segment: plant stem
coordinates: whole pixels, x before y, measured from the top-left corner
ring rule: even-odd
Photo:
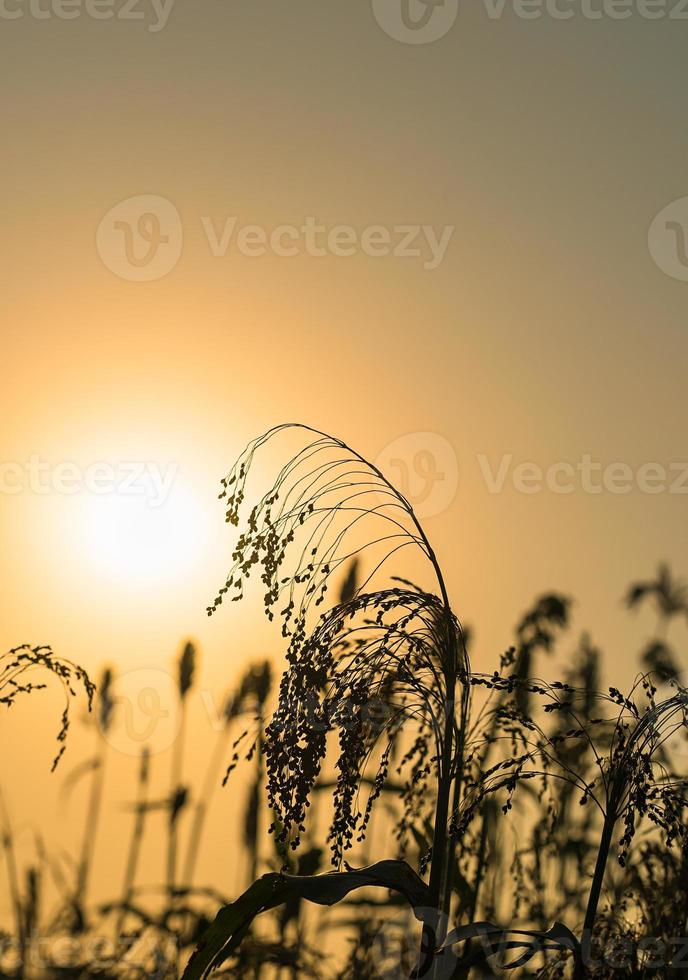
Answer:
[[[480,892],[480,887],[483,882],[486,869],[485,862],[489,833],[489,819],[485,811],[483,811],[481,831],[477,860],[477,870],[471,902],[471,906],[468,913],[468,922],[474,922],[476,917]]]
[[[2,797],[0,794],[0,805],[3,823],[2,834],[2,840],[5,853],[8,875],[8,880],[13,910],[16,922],[17,939],[19,944],[21,962],[20,971],[20,976],[24,976],[24,966],[26,942],[23,917],[23,913],[13,835],[7,811]]]
[[[588,899],[583,929],[582,942],[583,951],[591,943],[610,849],[616,820],[614,807],[610,803],[604,822],[591,886]],[[588,975],[587,969],[582,956],[579,956],[574,973],[575,980],[581,980]]]
[[[424,952],[429,958],[428,962],[432,967],[431,977],[436,973],[437,959],[433,952],[439,944],[441,928],[440,915],[443,905],[443,886],[451,895],[452,871],[447,865],[448,851],[448,824],[449,808],[456,761],[453,757],[457,675],[456,662],[456,649],[452,634],[451,614],[447,600],[445,606],[447,617],[447,660],[444,675],[447,698],[444,723],[444,733],[433,838],[431,868],[429,882],[429,907],[435,914],[434,924],[424,923],[420,959],[424,963]],[[445,598],[444,584],[441,582]]]
[[[461,801],[461,797],[466,727],[468,721],[469,699],[469,689],[464,687],[461,703],[461,721],[459,729],[455,753],[454,779],[454,788],[452,804],[452,815],[458,811]],[[448,843],[447,865],[445,874],[444,895],[442,908],[447,919],[450,913],[456,855],[456,839],[454,835],[450,835]]]
[[[249,886],[256,879],[259,860],[260,795],[263,773],[263,758],[262,739],[259,734],[256,749],[256,767],[255,782],[249,792],[249,805],[252,809],[251,813],[255,821],[254,825],[251,829],[252,840],[248,842],[250,847],[249,856],[250,865],[249,870]]]
[[[193,880],[202,834],[203,826],[211,798],[216,785],[219,781],[220,772],[226,753],[230,732],[229,727],[225,726],[217,737],[213,753],[207,768],[202,788],[195,807],[189,838],[189,843],[185,861],[182,882],[187,887],[191,887]]]
[[[147,789],[149,773],[149,757],[148,750],[144,748],[141,755],[141,761],[138,784],[138,798],[136,806],[136,815],[128,855],[125,873],[122,897],[122,905],[116,926],[116,937],[118,941],[121,937],[128,906],[132,898],[147,813]]]
[[[79,917],[84,917],[88,885],[102,800],[104,783],[105,749],[100,740],[100,730],[97,730],[96,737],[98,741],[98,747],[91,786],[80,859],[77,876],[77,881],[75,901],[76,910]]]
[[[180,727],[173,746],[170,794],[170,817],[168,825],[167,874],[167,887],[170,905],[173,901],[176,887],[176,873],[178,842],[177,832],[179,813],[175,813],[174,809],[177,793],[182,788],[181,784],[183,769],[183,755],[186,727],[186,699],[182,694],[180,702]]]

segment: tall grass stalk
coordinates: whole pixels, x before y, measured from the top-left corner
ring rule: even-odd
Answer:
[[[166,876],[169,899],[171,904],[175,896],[177,884],[178,832],[179,818],[187,802],[187,792],[183,784],[184,752],[187,727],[187,712],[188,696],[193,686],[196,663],[196,647],[188,641],[181,654],[178,664],[178,690],[180,717],[179,729],[172,747],[172,754],[169,811]]]
[[[225,708],[223,728],[218,733],[194,807],[189,836],[189,842],[186,854],[182,877],[183,887],[190,889],[193,885],[204,826],[208,811],[216,786],[220,783],[222,771],[231,735],[227,713]]]
[[[121,938],[128,908],[133,897],[136,877],[148,810],[148,788],[150,773],[150,751],[145,745],[141,752],[138,780],[137,800],[135,806],[135,818],[126,862],[122,894],[121,907],[116,925],[115,933],[117,940]]]
[[[25,933],[23,907],[19,882],[18,864],[16,856],[13,832],[2,792],[0,790],[0,811],[2,843],[6,863],[10,896],[19,948],[21,963],[23,964],[25,960],[27,937]]]
[[[192,884],[206,817],[216,788],[219,784],[223,766],[225,770],[224,786],[239,760],[238,746],[250,732],[246,728],[234,742],[232,758],[228,765],[226,761],[230,745],[232,726],[243,715],[250,719],[254,734],[253,746],[262,767],[262,739],[266,704],[271,691],[272,675],[270,663],[265,661],[250,666],[242,677],[235,693],[225,699],[223,714],[223,724],[218,734],[206,770],[201,790],[194,807],[183,878],[186,888]],[[258,776],[259,787],[263,780]]]
[[[688,716],[688,691],[680,687],[674,696],[659,703],[653,701],[655,690],[646,680],[642,683],[650,699],[650,706],[641,714],[631,698],[624,698],[612,688],[611,698],[631,714],[631,723],[620,717],[614,730],[607,772],[603,772],[604,795],[600,805],[604,816],[598,851],[586,908],[583,930],[583,949],[589,946],[594,936],[601,896],[616,827],[623,820],[623,833],[620,840],[620,864],[625,865],[638,820],[647,816],[664,831],[669,844],[676,839],[685,841],[688,832],[683,817],[688,801],[686,797],[686,780],[673,778],[656,759],[663,745],[678,727],[685,727]],[[575,975],[577,980],[589,975],[583,959],[578,959]],[[659,781],[654,775],[655,768],[659,768]]]
[[[84,826],[77,876],[75,900],[75,908],[83,923],[88,896],[88,888],[96,842],[105,781],[105,770],[107,754],[107,743],[106,736],[112,724],[114,707],[112,696],[113,673],[109,668],[104,670],[98,692],[95,734],[96,745],[86,818]]]

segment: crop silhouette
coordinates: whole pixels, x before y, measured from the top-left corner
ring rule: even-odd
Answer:
[[[187,729],[187,714],[188,696],[193,686],[196,667],[196,647],[188,641],[184,647],[177,666],[177,686],[180,708],[180,728],[173,745],[169,808],[167,864],[167,885],[171,906],[176,894],[177,880],[178,820],[188,802],[188,789],[183,782],[183,768],[184,752]]]
[[[118,940],[122,937],[127,914],[131,907],[143,839],[148,808],[148,788],[150,773],[150,756],[148,747],[144,746],[141,751],[140,764],[138,775],[138,787],[137,800],[134,806],[135,817],[126,861],[122,896],[116,923],[115,934]]]
[[[19,697],[48,688],[46,679],[33,680],[34,676],[52,675],[59,680],[64,696],[64,705],[57,737],[58,750],[53,760],[52,771],[56,769],[66,749],[66,742],[70,724],[70,703],[77,695],[77,685],[82,686],[86,695],[89,713],[92,708],[95,687],[84,670],[69,660],[56,656],[50,647],[23,645],[12,649],[0,657],[0,703],[10,708]],[[13,831],[4,799],[0,792],[0,817],[3,849],[6,863],[10,895],[14,918],[20,973],[26,958],[29,939],[36,927],[38,916],[39,889],[38,874],[35,868],[28,868],[26,876],[26,895],[22,897]]]
[[[634,583],[629,589],[625,599],[628,608],[635,609],[644,604],[650,604],[654,607],[657,617],[655,636],[647,645],[643,653],[643,663],[647,669],[654,672],[663,679],[675,677],[681,669],[676,660],[676,656],[668,641],[668,634],[672,621],[679,617],[688,619],[688,584],[675,580],[668,565],[660,564],[656,577],[652,580]]]
[[[12,649],[0,658],[0,704],[10,707],[21,696],[48,688],[46,680],[33,681],[36,672],[52,675],[60,681],[64,695],[64,706],[61,718],[61,726],[57,735],[58,751],[52,763],[52,769],[55,770],[66,749],[66,741],[70,723],[70,701],[77,696],[77,685],[81,685],[86,693],[89,711],[91,709],[95,688],[87,674],[81,667],[68,660],[56,656],[50,647],[23,645]]]
[[[84,828],[73,907],[81,929],[84,923],[84,909],[87,903],[87,891],[102,804],[102,800],[105,772],[107,743],[104,737],[111,726],[114,706],[111,696],[113,674],[111,668],[106,668],[102,674],[96,701],[97,721],[95,728],[97,743],[95,756],[88,764],[91,774],[91,783],[88,807]]]
[[[543,592],[516,622],[513,639],[491,672],[477,671],[467,655],[478,648],[453,611],[437,554],[410,505],[377,468],[340,440],[304,426],[279,426],[250,444],[222,483],[227,520],[238,532],[229,574],[208,612],[241,597],[255,578],[261,582],[266,614],[281,626],[286,665],[277,683],[272,658],[249,663],[224,698],[214,732],[192,756],[188,738],[201,676],[197,644],[183,643],[174,671],[180,730],[166,758],[158,761],[145,743],[132,763],[124,862],[110,902],[93,902],[94,854],[107,843],[103,792],[111,767],[106,745],[121,722],[115,668],[103,671],[94,703],[98,731],[96,749],[66,780],[66,789],[83,780],[88,790],[81,842],[72,861],[49,852],[37,836],[34,859],[23,867],[5,795],[0,796],[0,820],[13,924],[0,974],[9,977],[157,978],[219,976],[273,980],[479,980],[505,971],[519,977],[605,980],[688,977],[681,946],[688,919],[688,832],[686,788],[688,693],[680,682],[679,643],[669,651],[667,633],[685,621],[686,590],[665,565],[653,579],[630,586],[626,606],[654,605],[658,622],[651,644],[663,644],[671,659],[638,651],[642,670],[628,692],[603,685],[603,656],[588,633],[570,640],[575,603],[561,592]],[[47,665],[65,684],[68,696],[57,748],[62,752],[77,681],[94,697],[93,686],[80,669],[59,661],[43,648],[21,648],[0,664],[0,697],[8,703],[36,688],[27,670]],[[220,892],[200,880],[201,854],[214,857],[218,844],[207,834],[210,808],[221,800],[224,782],[237,808],[225,842],[238,870]],[[254,459],[273,459],[279,451],[286,461],[256,494]],[[157,849],[160,877],[152,882],[141,858],[146,840]],[[73,944],[66,962],[51,951],[66,936]],[[57,915],[48,915],[48,882],[60,897]],[[106,943],[96,958],[93,941]]]
[[[256,915],[296,897],[331,906],[363,886],[385,887],[405,898],[424,927],[413,976],[458,976],[509,948],[520,953],[508,966],[518,969],[546,950],[572,956],[576,977],[587,976],[586,945],[594,933],[614,832],[621,821],[618,863],[626,865],[638,822],[646,818],[660,828],[666,848],[685,837],[683,782],[665,768],[660,753],[669,733],[685,723],[686,693],[681,689],[659,704],[650,680],[638,682],[648,701],[642,709],[612,687],[606,696],[589,690],[595,667],[589,654],[580,667],[589,684],[579,691],[568,682],[547,683],[533,677],[533,654],[552,649],[556,632],[568,625],[569,601],[557,595],[544,596],[519,624],[517,642],[491,676],[472,673],[458,620],[452,611],[438,559],[409,502],[392,487],[381,472],[342,441],[304,426],[280,426],[248,445],[223,483],[227,522],[240,528],[231,570],[209,613],[227,598],[237,601],[254,569],[261,574],[267,617],[280,616],[288,653],[277,708],[265,730],[269,804],[276,817],[271,828],[280,842],[298,850],[322,768],[335,738],[332,813],[327,839],[336,871],[315,877],[272,873],[256,881],[242,897],[221,911],[187,968],[188,978],[206,976],[233,955]],[[475,921],[481,884],[487,875],[488,840],[501,816],[490,803],[499,795],[502,815],[510,812],[517,789],[538,779],[550,818],[558,807],[570,808],[571,793],[600,812],[601,830],[579,936],[559,921],[548,929],[516,929]],[[374,810],[385,789],[394,756],[403,806],[394,831],[403,852],[411,833],[420,844],[417,872],[404,861],[388,858],[359,871],[345,863],[345,853],[364,840]],[[296,432],[303,441],[241,524],[247,483],[255,454],[279,437]],[[396,575],[385,588],[377,585],[381,569],[404,548],[430,565],[437,594]],[[357,566],[351,567],[337,601],[328,607],[327,592],[340,565],[364,558],[373,570],[361,587],[356,580]],[[471,691],[485,688],[488,701],[471,721]],[[590,713],[598,704],[617,709],[616,717],[593,717]],[[591,776],[585,753],[575,751],[580,740],[588,747],[598,771]],[[548,732],[533,716],[559,719],[554,732]],[[523,855],[517,855],[513,867],[523,877]],[[449,929],[456,915],[474,920]],[[535,819],[536,832],[541,838],[547,827]],[[487,764],[492,752],[501,750],[502,758]],[[538,868],[535,891],[545,888]],[[360,802],[365,785],[369,790],[364,806]]]
[[[435,958],[441,928],[437,914],[451,903],[455,839],[448,834],[450,808],[456,808],[460,800],[469,694],[468,659],[458,621],[451,609],[442,572],[433,549],[409,502],[390,484],[381,471],[341,441],[306,427],[281,426],[250,444],[223,483],[227,522],[238,525],[248,475],[257,450],[288,430],[298,430],[306,442],[279,472],[271,488],[250,511],[233,556],[235,562],[210,612],[228,596],[238,600],[255,565],[260,567],[267,617],[281,616],[283,636],[289,640],[278,705],[265,733],[268,802],[277,817],[271,829],[294,850],[300,846],[310,799],[327,751],[328,734],[336,734],[339,746],[332,818],[327,838],[335,867],[342,869],[345,853],[364,838],[401,735],[413,726],[415,739],[398,766],[405,772],[404,811],[395,831],[403,842],[410,821],[434,808],[432,846],[423,860],[430,863],[429,885],[425,886],[404,862],[386,863],[376,871],[378,885],[414,895],[414,907],[425,907],[424,947],[430,961]],[[374,587],[384,565],[406,548],[430,567],[439,595],[399,578],[386,588]],[[352,595],[315,619],[339,566],[365,555],[374,570]],[[371,880],[340,870],[341,877],[320,882],[345,894]],[[358,805],[363,771],[374,758],[375,777],[363,809]]]

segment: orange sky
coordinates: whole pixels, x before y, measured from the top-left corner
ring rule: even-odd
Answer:
[[[576,596],[575,630],[590,626],[614,670],[628,678],[653,621],[627,617],[619,600],[630,578],[649,574],[662,557],[686,572],[686,493],[642,492],[637,483],[642,465],[685,461],[686,283],[663,273],[648,250],[647,231],[657,211],[687,193],[683,24],[658,21],[489,19],[482,4],[463,10],[447,35],[427,45],[402,44],[382,31],[368,4],[244,2],[195,6],[178,2],[162,31],[148,32],[144,22],[19,18],[2,24],[4,88],[13,94],[3,105],[2,360],[0,462],[25,471],[31,457],[55,467],[142,463],[175,476],[164,505],[151,509],[139,498],[30,488],[0,493],[2,644],[47,643],[96,672],[109,660],[126,670],[168,668],[186,635],[199,639],[206,690],[218,695],[254,655],[280,655],[280,641],[247,606],[207,619],[204,612],[226,570],[233,540],[216,497],[219,479],[249,438],[280,420],[301,420],[340,435],[368,457],[385,459],[393,478],[427,460],[427,451],[455,489],[439,480],[441,506],[426,519],[458,613],[476,628],[475,659],[490,668],[520,611],[541,590],[552,587]],[[4,790],[21,827],[35,823],[37,800],[56,843],[73,843],[82,797],[61,809],[42,734],[56,724],[46,698],[2,719]],[[121,277],[123,232],[109,225],[104,247],[97,229],[118,202],[143,195],[165,198],[180,217],[161,231],[183,238],[180,256],[167,275],[146,283]],[[491,493],[484,473],[507,455],[517,464],[577,464],[587,455],[602,465],[625,463],[635,484],[629,494],[586,492],[577,478],[571,494],[519,492],[510,473],[501,492]],[[295,256],[232,240],[223,258],[212,235],[235,217],[235,230],[257,225],[268,242],[281,225],[298,230]],[[425,236],[420,257],[371,254],[399,244],[402,225],[452,231],[438,267],[425,268],[432,253]],[[329,232],[343,224],[356,232],[354,255],[317,254],[299,231],[310,215]],[[126,796],[131,760],[115,757],[111,803]],[[210,740],[199,701],[192,738],[199,752]],[[62,774],[89,751],[76,731]],[[212,823],[215,839],[222,840],[229,802]],[[205,855],[206,871],[232,871]]]

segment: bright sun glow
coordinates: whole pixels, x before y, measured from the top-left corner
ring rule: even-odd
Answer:
[[[207,515],[200,499],[187,488],[175,483],[162,502],[151,504],[149,496],[115,493],[100,497],[91,497],[85,502],[84,543],[90,559],[109,577],[138,584],[150,584],[184,577],[201,556],[207,533]]]

